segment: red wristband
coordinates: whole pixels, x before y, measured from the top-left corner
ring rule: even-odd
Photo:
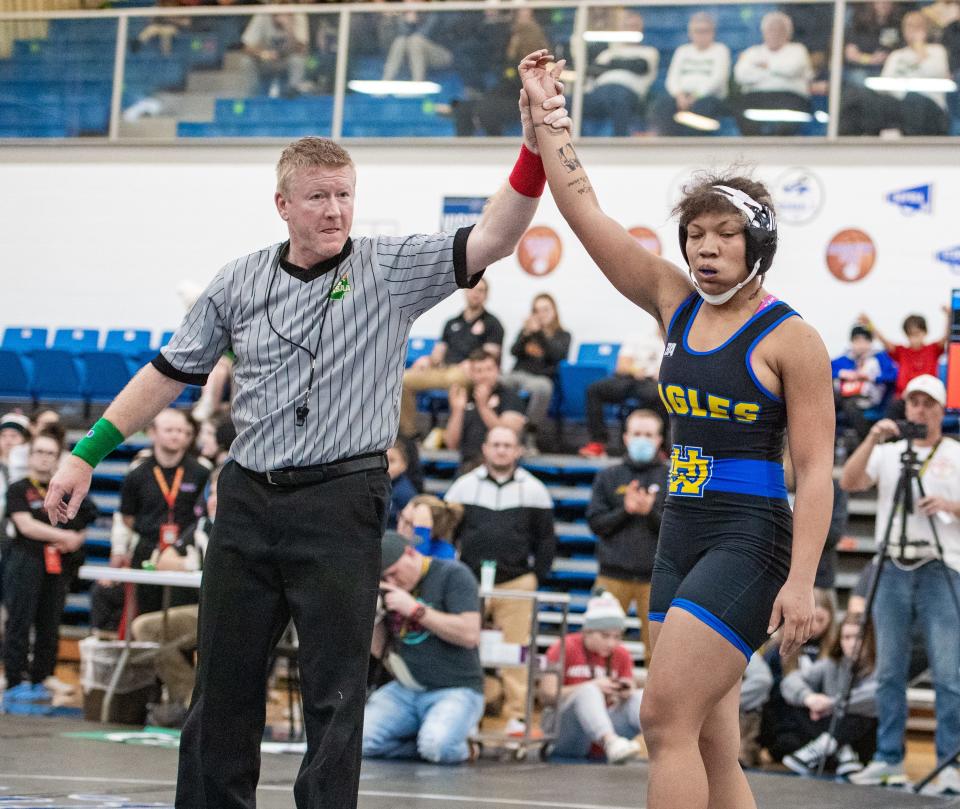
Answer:
[[[536,198],[542,196],[546,183],[546,176],[541,157],[528,149],[526,145],[522,145],[518,159],[510,175],[509,180],[511,187],[520,194],[529,197]]]

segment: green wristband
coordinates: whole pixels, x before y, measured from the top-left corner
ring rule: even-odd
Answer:
[[[76,445],[71,454],[80,458],[95,468],[100,462],[123,442],[125,436],[108,420],[102,417]]]

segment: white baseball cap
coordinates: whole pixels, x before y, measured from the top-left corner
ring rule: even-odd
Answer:
[[[943,382],[938,378],[928,374],[924,374],[914,378],[909,382],[904,391],[903,398],[906,399],[911,393],[920,392],[926,394],[943,407],[946,405],[946,391]]]

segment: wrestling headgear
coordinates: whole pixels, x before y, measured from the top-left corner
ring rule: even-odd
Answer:
[[[698,293],[706,302],[715,305],[721,305],[729,300],[758,274],[765,274],[771,266],[777,247],[777,230],[776,217],[772,209],[765,204],[758,202],[742,191],[725,185],[713,185],[714,192],[725,198],[744,214],[746,221],[744,232],[746,247],[746,266],[751,269],[747,278],[722,294],[709,294],[702,290],[691,270],[691,278]],[[686,252],[687,230],[686,225],[681,224],[679,228],[679,240],[682,254],[690,267]]]

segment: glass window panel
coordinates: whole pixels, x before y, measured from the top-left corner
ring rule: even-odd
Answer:
[[[130,18],[120,130],[121,137],[292,137],[331,134],[338,14],[290,13],[222,16]]]
[[[493,7],[479,11],[355,13],[352,17],[343,133],[344,137],[376,137],[515,136],[521,133],[517,105],[520,87],[516,66],[524,55],[545,46],[559,58],[569,57],[569,44],[574,25],[575,9],[501,9]]]
[[[117,19],[62,19],[45,21],[0,22],[0,137],[67,137],[104,136],[108,133],[117,26]]]
[[[582,133],[586,136],[660,135],[665,136],[821,136],[826,134],[833,4],[812,4],[619,7],[590,9],[584,45],[587,68],[584,79]]]
[[[856,136],[882,135],[937,136],[960,133],[960,95],[956,89],[960,78],[960,16],[955,3],[935,3],[919,10],[914,3],[886,2],[858,2],[849,6],[844,35],[843,70],[838,134]]]

